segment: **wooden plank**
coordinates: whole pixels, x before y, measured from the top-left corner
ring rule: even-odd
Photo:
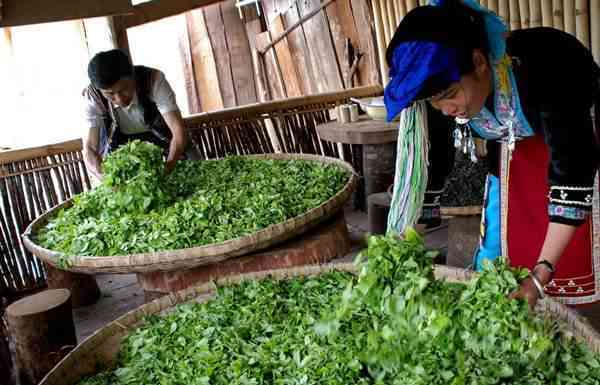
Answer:
[[[270,92],[266,81],[263,57],[259,55],[256,46],[256,35],[262,32],[262,24],[260,19],[255,19],[245,24],[246,30],[249,37],[249,43],[251,52],[252,62],[254,70],[255,85],[256,87],[258,101],[263,102],[271,99]]]
[[[252,62],[248,60],[251,54],[248,37],[234,0],[229,0],[221,3],[221,9],[226,33],[227,43],[230,55],[233,78],[237,99],[237,105],[243,105],[253,103],[257,101],[257,97]]]
[[[0,19],[0,27],[16,26],[40,23],[89,18],[103,16],[132,13],[134,9],[129,0],[80,1],[76,0],[46,1],[48,0],[3,0],[2,11],[2,16]]]
[[[187,18],[184,18],[185,22],[181,27],[178,38],[179,48],[183,70],[185,85],[188,107],[189,112],[193,114],[202,112],[198,91],[196,87],[196,81],[193,64],[191,43]]]
[[[196,10],[186,14],[188,25],[192,58],[197,90],[199,95],[201,107],[203,111],[211,111],[223,108],[223,101],[218,80],[218,73],[211,43],[205,22],[205,16],[203,10]]]
[[[325,8],[325,18],[328,22],[337,57],[338,64],[342,75],[342,79],[346,79],[351,63],[348,63],[345,53],[346,43],[346,37],[344,36],[341,18],[338,11],[338,6],[335,1]],[[342,84],[345,88],[349,88],[351,86]]]
[[[233,80],[231,61],[226,39],[221,9],[219,4],[214,4],[204,8],[205,20],[208,33],[210,39],[217,68],[218,78],[222,98],[224,107],[231,107],[237,105],[237,98]]]
[[[133,10],[133,14],[126,16],[125,27],[129,28],[179,14],[222,1],[223,0],[154,0],[136,5]],[[44,0],[36,0],[40,2]]]
[[[0,152],[0,165],[15,162],[27,160],[40,157],[44,157],[67,152],[74,152],[82,150],[82,140],[79,139],[48,145],[30,148],[12,150]],[[2,176],[2,172],[6,172],[5,168],[0,168],[0,176]]]
[[[316,82],[316,78],[312,64],[304,30],[302,26],[289,33],[287,37],[289,47],[295,62],[297,65],[297,71],[303,92],[308,95],[318,93],[318,88]],[[286,12],[282,15],[285,27],[288,28],[297,22],[300,18],[297,7],[293,6],[288,8]]]
[[[279,66],[274,50],[270,49],[264,56],[266,77],[272,99],[282,99],[286,97],[286,92]],[[256,35],[256,46],[258,50],[271,43],[270,33],[267,31]]]
[[[343,89],[343,84],[328,23],[325,18],[324,12],[321,11],[304,23],[304,28],[313,62],[313,68],[315,69],[317,77],[317,84],[319,92],[325,92]],[[311,10],[319,6],[320,2],[313,0],[298,3],[300,15],[303,16],[311,12]]]
[[[283,38],[282,40],[275,44],[274,48],[281,71],[287,94],[288,97],[300,96],[305,94],[300,82],[297,69],[293,59],[287,38]],[[285,29],[284,22],[281,15],[278,15],[270,21],[270,30],[272,36],[279,36]]]
[[[184,118],[185,126],[197,126],[207,121],[226,121],[241,116],[253,117],[283,110],[292,109],[303,106],[310,105],[334,103],[354,97],[359,98],[365,97],[380,96],[384,93],[382,85],[370,85],[346,90],[292,98],[265,103],[259,103],[251,105],[225,109],[219,111],[208,113],[204,113]]]
[[[361,85],[381,84],[381,80],[378,68],[378,56],[375,41],[375,34],[373,28],[373,22],[368,2],[361,0],[351,0],[353,12],[357,29],[360,32],[359,37],[360,41],[359,50],[366,55],[361,59],[361,63],[358,70],[362,73],[361,78]]]

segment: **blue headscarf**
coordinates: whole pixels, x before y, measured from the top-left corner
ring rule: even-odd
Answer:
[[[387,120],[392,121],[401,111],[412,103],[421,91],[425,82],[433,76],[437,76],[442,83],[449,84],[459,81],[460,77],[456,56],[456,50],[439,43],[422,41],[411,41],[400,44],[394,51],[390,73],[391,80],[385,88],[384,97],[387,113]]]
[[[460,75],[456,49],[443,42],[415,38],[415,40],[407,40],[397,45],[394,49],[390,65],[390,80],[385,89],[384,96],[387,112],[387,120],[391,121],[405,108],[412,104],[422,90],[427,81],[433,77],[437,77],[439,81],[444,82],[448,85],[459,80]],[[483,7],[474,0],[461,0],[462,4],[480,13],[483,17],[487,37],[490,61],[493,65],[504,56],[506,49],[505,35],[508,29],[503,21],[494,13]],[[434,6],[444,6],[452,0],[430,0],[430,4]]]

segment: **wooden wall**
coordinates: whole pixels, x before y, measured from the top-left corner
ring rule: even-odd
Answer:
[[[360,0],[335,0],[298,26],[263,54],[258,51],[264,50],[276,38],[306,15],[321,7],[320,0],[291,1],[287,0],[262,0],[260,16],[252,6],[243,7],[241,17],[234,0],[228,0],[185,13],[186,33],[181,43],[185,74],[191,79],[185,83],[190,109],[192,113],[311,94],[336,91],[354,87],[380,83],[371,14],[368,1]],[[347,79],[352,62],[360,51],[361,56],[352,83]]]

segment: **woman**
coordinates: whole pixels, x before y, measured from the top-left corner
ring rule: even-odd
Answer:
[[[483,236],[475,261],[478,269],[484,260],[506,255],[511,265],[528,267],[532,272],[513,296],[525,299],[533,306],[546,292],[567,304],[591,303],[600,300],[600,216],[596,176],[600,153],[591,111],[600,94],[599,85],[600,70],[589,51],[572,36],[551,28],[535,28],[509,33],[500,19],[471,0],[438,2],[442,5],[419,7],[409,12],[398,27],[387,51],[391,80],[384,92],[389,121],[401,113],[401,131],[395,188],[388,228],[401,233],[405,227],[414,223],[420,211],[417,206],[425,200],[424,209],[435,200],[434,193],[425,194],[425,190],[438,190],[449,169],[438,152],[455,152],[447,140],[431,141],[429,152],[427,138],[447,138],[452,130],[456,144],[473,153],[473,136],[488,139],[488,152],[491,163],[482,228]]]

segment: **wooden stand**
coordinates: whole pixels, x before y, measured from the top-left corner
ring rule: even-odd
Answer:
[[[6,311],[10,334],[15,342],[17,374],[19,383],[23,385],[35,385],[77,344],[73,319],[70,292],[66,289],[58,289],[45,291],[22,299],[9,306]]]
[[[146,273],[138,273],[138,282],[145,292],[146,301],[150,301],[166,294],[204,283],[218,277],[297,266],[324,263],[348,253],[351,247],[351,243],[343,213],[342,212],[309,232],[275,247],[252,254],[186,270],[166,271],[161,271]]]
[[[368,196],[368,217],[369,233],[372,235],[385,234],[387,227],[387,220],[391,204],[391,200],[387,192],[379,192]]]
[[[86,274],[74,273],[58,269],[46,264],[48,289],[68,289],[71,293],[71,300],[73,308],[77,308],[93,304],[99,299],[101,292],[93,275]]]

